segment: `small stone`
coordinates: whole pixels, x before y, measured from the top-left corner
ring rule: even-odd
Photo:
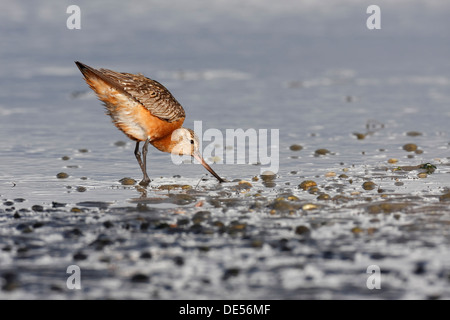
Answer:
[[[326,149],[317,149],[315,152],[315,154],[316,156],[325,155],[329,153],[330,153],[330,151]]]
[[[439,201],[443,202],[446,201],[450,201],[450,192],[449,192],[445,194],[444,194],[439,197]]]
[[[223,280],[226,280],[230,278],[231,277],[235,277],[239,274],[240,270],[241,269],[235,268],[228,268],[230,269],[226,269],[222,277]]]
[[[397,163],[398,161],[399,160],[395,158],[391,158],[386,162],[393,164]]]
[[[44,209],[43,206],[39,205],[34,205],[30,208],[34,211],[37,212],[43,212]]]
[[[301,226],[297,226],[295,230],[295,234],[302,235],[309,235],[311,232],[309,228],[303,225],[299,225]]]
[[[77,150],[81,153],[85,153],[89,152],[89,150],[84,148]]]
[[[133,179],[128,177],[126,177],[119,180],[119,182],[123,185],[134,185],[136,184],[136,180]]]
[[[64,179],[69,177],[69,176],[68,174],[64,172],[61,172],[59,173],[55,176],[59,179]]]
[[[336,173],[332,171],[325,173],[325,177],[335,177],[336,175]]]
[[[297,144],[294,144],[290,146],[290,150],[295,151],[299,151],[303,149],[303,148],[302,146]]]
[[[135,273],[130,279],[131,282],[136,283],[145,283],[149,282],[150,279],[149,276],[146,275],[141,273]]]
[[[362,228],[358,227],[355,227],[351,229],[351,232],[355,234],[359,234],[363,232],[364,230]]]
[[[88,256],[85,254],[81,252],[78,252],[74,254],[73,259],[78,261],[82,260],[86,260]]]
[[[304,190],[308,190],[310,188],[314,186],[317,186],[317,183],[314,181],[310,180],[306,180],[302,182],[298,187]]]
[[[210,219],[211,217],[211,212],[209,211],[200,211],[196,213],[195,213],[193,217],[192,218],[193,223],[199,223]]]
[[[63,156],[61,159],[65,161],[70,160],[70,157],[68,156]]]
[[[141,259],[145,259],[148,260],[152,258],[152,254],[150,252],[146,251],[144,252],[142,252],[140,256]]]
[[[318,200],[329,200],[330,198],[331,197],[327,194],[322,194],[318,196],[317,199]]]
[[[422,172],[417,175],[419,178],[427,178],[428,175],[426,174],[428,173]]]
[[[361,140],[365,139],[365,138],[367,134],[358,133],[354,133],[354,135],[358,138],[356,139]]]
[[[263,178],[273,178],[271,179],[275,178],[276,174],[273,172],[269,170],[267,170],[263,172],[262,171],[261,178],[265,179]]]
[[[81,192],[85,192],[87,189],[86,188],[82,186],[78,186],[76,189],[76,191]]]
[[[177,266],[181,266],[184,265],[185,262],[183,257],[179,256],[175,256],[173,260],[174,262]]]
[[[308,204],[304,204],[302,207],[302,209],[307,211],[308,210],[313,210],[318,208],[318,206],[314,204],[310,203],[306,203]]]
[[[406,135],[409,136],[415,137],[416,136],[421,136],[422,134],[421,132],[413,131],[409,131],[411,132],[407,132]]]
[[[348,177],[348,175],[344,174],[342,174],[338,176],[340,179],[347,179]]]
[[[241,180],[238,184],[238,188],[241,189],[248,189],[252,188],[252,184],[250,182],[243,180]]]
[[[122,147],[126,145],[126,142],[122,141],[117,141],[113,144],[118,147]]]
[[[109,229],[110,228],[114,226],[114,224],[110,221],[109,220],[104,222],[103,221],[103,225],[104,227]]]
[[[376,184],[371,181],[367,181],[362,184],[362,188],[365,190],[371,190],[375,189],[376,185]]]
[[[416,144],[408,143],[410,144],[405,144],[403,147],[404,150],[408,152],[412,152],[417,150],[417,148],[418,148]]]

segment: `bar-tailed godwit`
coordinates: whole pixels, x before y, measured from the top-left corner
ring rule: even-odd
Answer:
[[[140,184],[146,186],[151,182],[147,173],[146,159],[149,143],[161,151],[183,155],[189,155],[195,158],[220,182],[224,182],[205,161],[199,152],[199,141],[193,130],[182,127],[185,117],[185,112],[181,105],[163,85],[156,81],[139,74],[121,73],[106,69],[95,69],[80,62],[74,61],[82,73],[86,82],[104,104],[108,113],[116,127],[136,142],[134,153],[143,174],[143,178]],[[140,141],[145,141],[142,150],[142,158],[139,148]]]

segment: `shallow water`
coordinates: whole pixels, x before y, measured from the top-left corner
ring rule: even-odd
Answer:
[[[21,1],[7,2],[0,18],[3,66],[0,70],[0,243],[0,297],[4,299],[46,298],[275,299],[323,298],[358,299],[449,298],[450,261],[449,242],[449,192],[450,48],[448,40],[450,6],[437,1],[408,2],[408,6],[380,2],[383,20],[381,30],[368,31],[365,24],[367,6],[349,0],[330,7],[302,4],[262,2],[233,6],[221,0],[205,8],[200,2],[155,4],[137,1],[129,5],[107,6],[80,1],[82,30],[66,29],[66,5],[55,6],[46,0],[32,6]],[[81,78],[73,60],[125,72],[140,72],[165,84],[185,108],[187,115],[185,126],[194,128],[194,121],[202,121],[203,132],[213,127],[225,133],[227,129],[279,129],[279,144],[271,150],[279,154],[279,170],[274,180],[260,177],[262,164],[211,164],[216,172],[230,182],[219,185],[201,166],[192,164],[173,165],[169,155],[150,149],[148,163],[152,184],[147,188],[120,185],[119,179],[131,177],[138,181],[142,176],[133,154],[134,144],[112,125],[103,108]],[[82,290],[71,290],[66,287],[68,265],[80,266]],[[370,264],[381,268],[381,290],[368,290],[366,283]],[[409,168],[429,163],[437,168],[422,179],[417,175],[427,169]],[[318,189],[306,191],[298,187],[304,180],[315,180]],[[402,147],[410,142],[416,144],[420,152],[406,152]],[[366,191],[361,185],[371,180],[376,188]],[[299,152],[289,149],[294,143],[304,147]],[[60,171],[70,175],[65,180],[55,177]],[[316,156],[317,149],[328,149],[329,154]],[[250,181],[251,187],[239,184],[240,180]],[[366,134],[359,140],[355,134]]]

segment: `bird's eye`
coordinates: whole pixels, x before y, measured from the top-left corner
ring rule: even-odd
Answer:
[[[190,141],[191,144],[194,144],[194,140],[192,138]]]

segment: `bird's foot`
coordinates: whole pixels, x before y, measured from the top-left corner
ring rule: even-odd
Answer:
[[[151,180],[147,177],[148,178],[144,178],[141,182],[140,180],[139,185],[144,186],[142,187],[146,187],[150,184]]]

